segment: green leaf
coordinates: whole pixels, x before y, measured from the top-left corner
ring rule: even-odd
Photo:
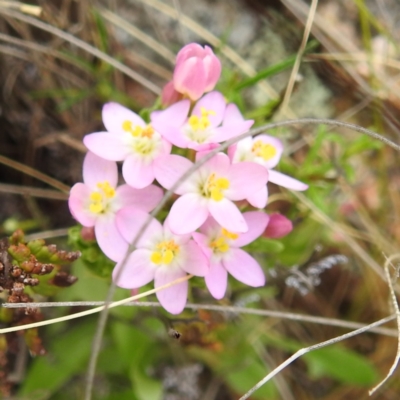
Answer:
[[[290,68],[292,68],[296,60],[297,54],[294,54],[288,58],[261,71],[254,76],[243,81],[234,88],[237,90],[241,90],[247,87],[254,85],[261,80],[273,76]],[[317,41],[313,40],[308,43],[308,44],[305,50],[305,53],[309,52],[315,49],[319,44]]]
[[[310,376],[314,378],[319,378],[324,376],[328,376],[336,379],[343,383],[364,386],[368,386],[377,381],[378,375],[375,367],[364,357],[346,348],[338,346],[330,346],[304,355],[304,361],[308,364]]]
[[[259,237],[259,238],[243,248],[243,250],[249,252],[272,253],[279,253],[283,251],[285,247],[283,243],[277,240],[267,238],[263,237]]]
[[[269,371],[260,363],[254,361],[248,365],[241,363],[232,365],[233,372],[228,372],[225,378],[228,384],[239,394],[244,394],[258,382],[267,375]],[[251,398],[263,400],[267,399],[271,400],[277,398],[277,390],[272,382],[268,382],[252,394]],[[241,365],[241,369],[236,369],[237,365]]]
[[[46,400],[60,389],[86,366],[91,350],[91,344],[95,329],[95,325],[90,321],[82,321],[73,329],[67,331],[63,335],[53,339],[47,355],[35,359],[29,369],[19,393],[22,396],[40,392],[41,395],[40,400]]]

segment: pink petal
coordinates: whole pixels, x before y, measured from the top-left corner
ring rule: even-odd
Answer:
[[[194,240],[199,246],[201,250],[209,261],[213,253],[209,245],[209,237],[204,234],[196,232],[193,232],[192,235]],[[202,228],[204,225],[203,223]]]
[[[128,249],[128,244],[123,238],[116,225],[115,216],[106,216],[97,218],[95,225],[95,235],[99,246],[106,256],[112,260],[117,262],[121,260],[125,255]]]
[[[307,189],[308,189],[308,185],[284,174],[274,170],[269,170],[269,181],[278,185],[292,190],[299,191],[303,191]]]
[[[215,134],[214,139],[216,142],[220,142],[225,141],[237,136],[246,132],[250,129],[254,122],[255,121],[249,120],[250,121],[245,121],[234,124],[230,123],[221,127],[215,128]]]
[[[201,226],[206,219],[209,213],[207,207],[204,203],[203,199],[198,195],[193,193],[185,194],[181,197],[177,199],[171,208],[168,218],[168,224],[174,234],[184,234],[191,233]]]
[[[155,271],[157,267],[152,264],[150,260],[151,255],[151,251],[146,249],[138,249],[129,255],[129,256],[124,267],[121,269],[122,265],[121,262],[117,264],[113,271],[113,279],[117,286],[129,289],[138,288],[147,284],[154,279]]]
[[[267,186],[263,186],[261,189],[253,193],[245,199],[252,205],[252,206],[260,209],[264,208],[267,204],[268,200],[268,190]]]
[[[210,213],[219,224],[226,229],[231,232],[246,232],[248,229],[247,223],[242,215],[236,205],[229,200],[225,198],[220,201],[210,201],[208,204],[208,208]]]
[[[200,169],[205,171],[209,171],[209,173],[215,173],[217,176],[222,177],[226,177],[230,176],[230,161],[227,155],[223,153],[218,153],[204,164]]]
[[[121,135],[117,135],[113,133],[103,132],[94,133],[87,135],[83,138],[83,142],[87,148],[98,156],[108,160],[115,161],[120,161],[125,159],[130,153],[129,147],[127,147],[121,139]]]
[[[204,276],[208,273],[209,269],[209,264],[208,260],[198,245],[192,240],[184,245],[184,249],[181,250],[185,252],[184,260],[180,266],[183,270],[190,274],[197,276]]]
[[[206,54],[208,54],[202,46],[196,43],[191,43],[189,44],[184,46],[178,53],[176,57],[176,64],[178,64],[182,62],[191,57],[197,57],[202,59]]]
[[[220,299],[224,297],[226,291],[227,285],[227,278],[228,274],[226,270],[223,266],[221,262],[216,263],[210,263],[210,269],[208,273],[205,277],[205,281],[206,285],[212,296],[216,299]]]
[[[156,295],[161,304],[166,310],[172,314],[178,314],[183,311],[187,300],[188,286],[188,282],[185,281],[162,290],[156,293]],[[155,288],[158,288],[175,280],[186,276],[186,272],[178,268],[172,269],[167,266],[157,268],[155,275]]]
[[[166,109],[162,111],[156,111],[151,114],[151,124],[156,131],[163,135],[163,131],[165,127],[173,127],[180,128],[185,122],[187,118],[190,107],[190,102],[187,98],[174,104]]]
[[[71,188],[70,195],[68,202],[69,208],[71,213],[76,220],[85,227],[92,227],[95,226],[96,216],[89,212],[87,208],[87,204],[90,200],[91,191],[88,186],[82,183],[77,183]]]
[[[111,102],[107,103],[103,106],[102,115],[103,122],[108,132],[112,133],[121,134],[126,134],[122,126],[124,121],[132,121],[132,127],[136,126],[145,127],[146,125],[142,118],[127,108],[115,102]]]
[[[118,187],[116,191],[118,198],[120,202],[120,207],[132,206],[144,211],[149,212],[153,210],[157,206],[161,200],[163,196],[163,190],[157,186],[153,185],[148,186],[142,189],[135,189],[128,185],[123,185]]]
[[[224,266],[233,277],[239,281],[247,285],[254,287],[259,287],[265,285],[265,276],[263,271],[257,261],[243,250],[236,248],[231,248],[230,256],[223,260],[222,262]]]
[[[94,154],[95,153],[88,152],[85,157],[83,164],[83,178],[84,182],[88,185],[91,190],[97,189],[97,183],[107,181],[111,187],[116,187],[118,180],[118,171],[116,163],[112,161],[106,160]]]
[[[238,239],[234,240],[231,246],[237,247],[241,247],[246,245],[252,242],[264,233],[265,230],[269,221],[269,216],[265,213],[257,211],[252,211],[250,212],[244,212],[243,216],[248,226],[248,231],[239,235]]]
[[[230,125],[238,123],[245,121],[240,111],[236,105],[232,103],[229,103],[226,107],[224,115],[224,118],[223,125]]]
[[[193,115],[201,116],[201,109],[203,108],[209,111],[214,111],[215,115],[211,114],[208,116],[212,127],[217,127],[222,121],[225,111],[226,106],[226,102],[223,95],[220,92],[214,91],[207,94],[200,99],[196,104],[192,112],[192,116]]]
[[[206,74],[204,66],[202,60],[192,57],[176,65],[173,76],[173,80],[175,89],[179,92],[188,96],[191,100],[195,101],[199,99],[203,94],[205,89],[206,81]]]
[[[166,155],[160,156],[154,161],[154,170],[155,176],[160,185],[167,189],[172,188],[177,181],[181,178],[183,174],[187,172],[193,165],[189,160],[181,156],[175,155]],[[174,193],[181,194],[187,193],[188,191],[193,190],[193,186],[189,179],[180,184],[178,188],[174,190]]]
[[[207,76],[205,90],[207,92],[213,89],[218,81],[221,74],[221,63],[208,46],[205,46],[205,50],[208,54],[203,60],[203,61]]]
[[[154,181],[154,177],[153,164],[147,164],[140,158],[135,155],[131,155],[124,162],[122,169],[122,173],[125,180],[129,185],[137,189],[141,189],[150,185]]]
[[[157,129],[157,133],[158,131],[162,136],[165,139],[174,145],[181,148],[187,148],[187,143],[188,141],[184,135],[182,134],[181,127],[179,126],[164,125],[161,129]]]
[[[253,162],[240,162],[231,165],[228,178],[230,182],[230,186],[225,193],[227,197],[234,201],[246,199],[247,197],[261,189],[265,186],[268,180],[268,170],[264,167]]]
[[[136,246],[137,248],[145,247],[150,249],[153,245],[153,238],[156,236],[161,236],[164,231],[160,222],[145,212],[134,207],[134,206],[122,208],[116,215],[116,224],[121,235],[128,243],[132,243],[137,237],[137,235],[141,234]],[[142,232],[144,225],[148,223],[150,218],[150,222],[147,228]]]

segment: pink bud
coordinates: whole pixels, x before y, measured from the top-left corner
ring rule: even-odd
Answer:
[[[174,86],[173,81],[169,81],[164,87],[161,96],[161,101],[163,106],[167,107],[183,99],[183,95],[175,90]]]
[[[263,234],[264,237],[273,238],[280,238],[285,236],[290,233],[293,229],[293,225],[291,221],[282,215],[277,213],[278,214],[272,214],[268,217],[270,217],[269,222]]]
[[[94,227],[82,227],[81,232],[81,236],[83,240],[88,241],[93,241],[95,240],[95,236]]]
[[[221,74],[221,64],[219,60],[214,54],[211,48],[207,46],[203,47],[196,43],[192,43],[182,48],[177,55],[176,64],[173,76],[173,82],[175,90],[187,96],[194,101],[198,100],[204,93],[212,90],[215,86]]]

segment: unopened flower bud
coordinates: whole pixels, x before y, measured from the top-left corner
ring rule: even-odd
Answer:
[[[219,60],[215,55],[210,47],[206,46],[204,48],[200,45],[196,43],[191,43],[182,48],[177,55],[176,64],[173,76],[173,84],[176,91],[187,96],[193,101],[198,100],[204,93],[212,90],[215,86],[221,74],[221,64]]]
[[[290,233],[293,229],[293,225],[291,221],[282,215],[277,213],[278,214],[272,214],[268,217],[270,217],[269,222],[263,235],[264,237],[273,238],[280,238],[285,236]]]

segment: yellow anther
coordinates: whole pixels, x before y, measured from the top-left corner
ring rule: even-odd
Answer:
[[[265,143],[260,140],[258,140],[253,144],[252,151],[255,155],[262,158],[266,161],[270,160],[271,159],[277,154],[277,150],[276,149],[273,145]]]
[[[100,182],[96,185],[99,191],[94,191],[90,193],[90,197],[91,202],[89,205],[89,210],[93,213],[99,214],[105,212],[108,206],[109,200],[113,198],[116,194],[115,190],[108,181],[103,181],[105,182]]]
[[[92,192],[90,195],[90,200],[92,200],[92,202],[100,202],[102,200],[102,196],[101,193],[97,192]]]
[[[104,208],[101,202],[94,202],[89,205],[89,210],[93,213],[94,213],[98,214],[102,212]]]
[[[212,173],[209,177],[204,187],[203,192],[205,196],[211,198],[215,201],[221,201],[224,197],[223,191],[229,188],[230,187],[230,183],[228,179],[226,178],[216,178],[216,177],[215,173]]]
[[[220,252],[224,253],[228,251],[230,248],[229,244],[227,243],[225,238],[222,236],[219,237],[210,243],[210,247],[215,251],[213,252]]]
[[[149,125],[144,128],[141,134],[142,137],[152,138],[152,137],[154,133],[154,128],[150,125]]]
[[[201,116],[193,115],[190,117],[188,123],[193,130],[196,131],[202,130],[203,131],[207,129],[211,124],[211,123],[209,119],[209,115],[213,115],[217,114],[214,111],[210,110],[206,110],[206,109],[202,107],[200,111],[201,112]]]
[[[157,250],[152,253],[150,257],[151,261],[157,265],[162,264],[169,265],[173,260],[178,253],[180,249],[178,243],[177,245],[173,239],[161,242],[156,246]]]
[[[230,232],[224,228],[223,227],[221,232],[223,236],[227,238],[232,240],[236,240],[239,236],[239,234]]]
[[[101,182],[97,184],[97,186],[104,194],[106,198],[113,198],[115,195],[115,189],[108,183],[110,182],[104,181],[106,182]]]
[[[128,120],[124,120],[126,121],[123,121],[122,125],[122,129],[127,132],[131,132],[132,130],[132,122]]]
[[[122,129],[127,132],[128,132],[134,137],[143,137],[152,138],[154,131],[153,126],[149,125],[145,127],[144,128],[138,125],[132,126],[132,122],[128,120],[125,120],[122,124]]]

